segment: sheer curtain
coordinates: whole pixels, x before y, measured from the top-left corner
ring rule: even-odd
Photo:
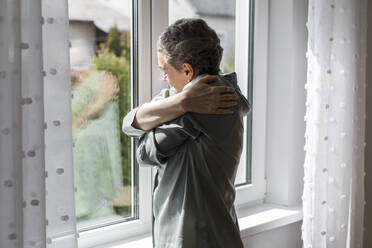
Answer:
[[[0,247],[77,247],[76,236],[73,173],[72,158],[71,117],[70,101],[71,97],[69,69],[68,17],[67,0],[0,0]]]
[[[307,101],[305,144],[306,157],[304,165],[305,169],[303,203],[304,216],[303,223],[303,235],[304,247],[311,248],[336,247],[334,248],[362,247],[364,199],[364,154],[365,98],[366,22],[367,0],[309,0],[308,28],[309,36],[307,57],[308,63]]]

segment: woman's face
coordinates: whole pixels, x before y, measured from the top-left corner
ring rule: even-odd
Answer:
[[[168,63],[166,61],[163,55],[163,54],[158,52],[158,64],[159,68],[163,71],[163,80],[166,81],[174,87],[178,92],[182,91],[182,90],[186,84],[192,80],[193,76],[193,72],[192,68],[188,63],[184,63],[181,67],[181,70],[178,70],[174,67]]]

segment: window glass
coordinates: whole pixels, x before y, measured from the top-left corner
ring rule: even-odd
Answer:
[[[225,1],[227,0],[169,0],[169,25],[181,18],[200,18],[206,21],[209,26],[215,30],[221,41],[221,45],[224,50],[220,68],[222,73],[235,72],[235,41],[236,35],[235,31],[236,27],[235,23],[236,9],[236,0]],[[245,118],[245,127],[244,148],[242,154],[241,161],[238,169],[235,183],[238,185],[245,184],[250,182],[250,150],[251,146],[247,144],[247,139],[251,141],[248,130],[252,126],[247,122],[247,118]],[[242,87],[242,84],[248,84],[248,82],[238,82]],[[241,88],[248,89],[247,85]],[[248,92],[243,92],[246,97]]]
[[[76,213],[79,230],[95,228],[136,217],[136,202],[133,198],[136,194],[135,172],[132,168],[131,139],[121,131],[122,119],[131,108],[132,91],[131,72],[131,36],[132,2],[128,0],[69,0],[70,55],[72,94],[72,122],[74,146],[74,160]]]

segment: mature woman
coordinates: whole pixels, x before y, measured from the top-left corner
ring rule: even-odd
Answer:
[[[153,210],[154,220],[153,225],[154,247],[219,248],[238,248],[243,247],[234,207],[235,192],[234,183],[243,143],[243,117],[249,110],[249,103],[242,95],[237,84],[235,73],[219,76],[219,67],[223,51],[215,31],[200,19],[180,19],[170,26],[162,33],[158,41],[158,65],[164,72],[164,79],[171,85],[170,89],[165,89],[151,102],[131,111],[124,119],[123,129],[129,136],[141,136],[137,152],[137,159],[140,165],[149,165],[157,167],[153,197]],[[216,75],[210,84],[219,88],[212,88],[206,84],[199,83],[204,74]],[[216,94],[210,92],[219,92],[215,107],[211,103]],[[192,113],[195,109],[204,114]],[[232,88],[236,93],[227,94]]]
[[[123,186],[123,178],[121,166],[120,146],[119,109],[118,102],[112,100],[116,98],[119,91],[118,82],[114,76],[106,72],[93,70],[88,70],[84,71],[74,71],[73,90],[74,97],[72,101],[73,126],[74,154],[74,165],[75,184],[78,189],[75,195],[76,201],[76,216],[79,221],[112,216],[116,215],[113,204],[113,200],[122,192]],[[93,190],[97,188],[98,186],[100,190]]]

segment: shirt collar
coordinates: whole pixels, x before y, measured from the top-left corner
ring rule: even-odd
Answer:
[[[183,87],[182,91],[188,88],[198,80],[202,77],[208,75],[206,74],[201,74],[197,76],[193,79],[193,80],[188,83]]]

